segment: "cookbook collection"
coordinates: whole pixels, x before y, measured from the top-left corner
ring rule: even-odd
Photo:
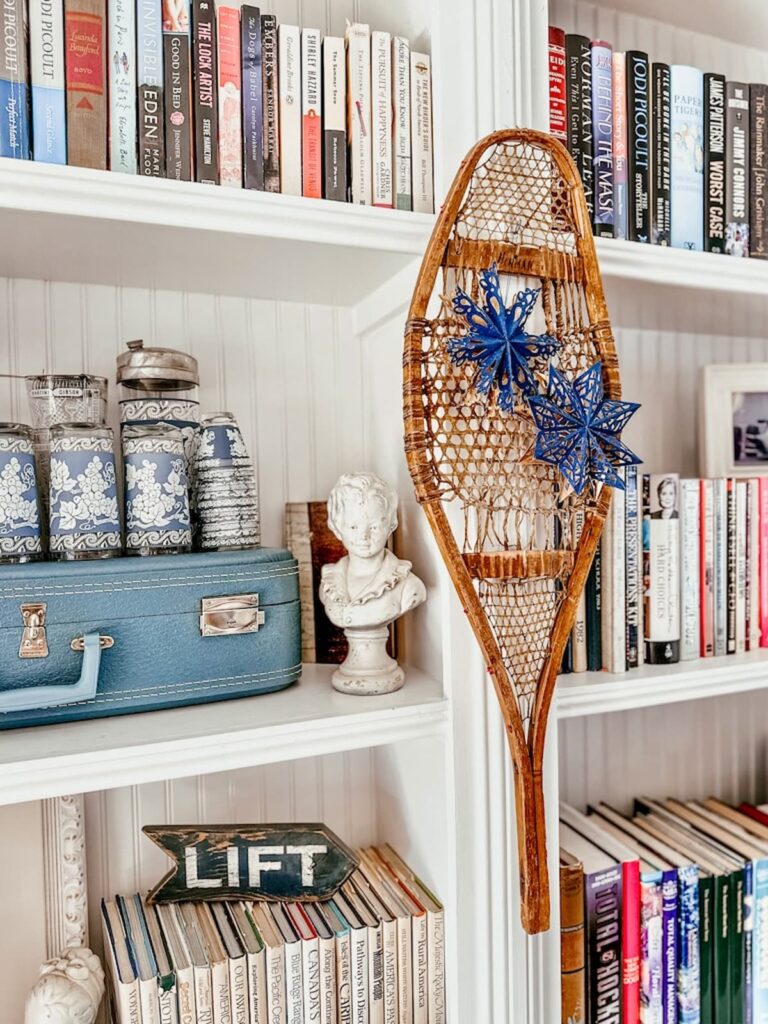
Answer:
[[[276,17],[254,6],[195,0],[6,0],[0,7],[0,156],[251,189],[433,213],[431,62],[429,55],[411,49],[408,39],[356,23],[347,25],[345,38],[321,35],[320,30],[278,23]]]

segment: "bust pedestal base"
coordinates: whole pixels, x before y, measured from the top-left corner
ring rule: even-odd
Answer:
[[[337,691],[348,694],[369,695],[380,695],[395,692],[403,686],[405,678],[404,673],[396,661],[387,654],[386,649],[389,632],[387,626],[372,628],[350,628],[345,630],[345,635],[349,643],[349,651],[345,660],[334,673],[332,677],[332,685]]]

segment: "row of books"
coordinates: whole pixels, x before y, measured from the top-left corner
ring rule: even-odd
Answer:
[[[766,809],[742,802],[737,808],[713,797],[702,801],[657,800],[635,799],[633,812],[625,816],[604,802],[588,808],[587,815],[562,804],[560,810],[560,881],[563,1024],[672,1024],[763,1024],[768,1018],[768,817]]]
[[[768,646],[768,478],[680,479],[676,473],[640,474],[635,466],[625,469],[625,491],[615,490],[603,533],[578,611],[562,670],[623,672],[645,663],[667,664],[704,657],[738,654]]]
[[[768,85],[729,81],[721,74],[705,73],[694,67],[650,61],[647,53],[635,49],[617,53],[608,42],[568,33],[554,26],[549,29],[550,131],[567,145],[581,175],[595,234],[745,257],[768,258],[768,210],[764,199],[768,185]]]
[[[444,908],[389,845],[363,851],[359,868],[332,899],[318,903],[212,902],[147,905],[138,894],[103,901],[101,911],[114,1024],[338,1024],[445,1024]]]
[[[322,36],[319,30],[283,24],[254,6],[208,0],[6,0],[0,7],[0,156],[239,187],[433,213],[431,68],[429,55],[410,51],[409,40],[356,23],[347,26],[346,38]]]

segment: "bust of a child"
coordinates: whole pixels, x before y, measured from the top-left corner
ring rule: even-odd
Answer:
[[[387,625],[425,600],[426,590],[421,580],[412,573],[411,563],[398,558],[385,547],[397,524],[397,495],[393,488],[372,473],[343,474],[334,487],[328,500],[328,525],[348,550],[348,554],[337,563],[324,566],[321,575],[320,599],[330,620],[344,630],[350,645],[348,657],[333,677],[333,685],[344,692],[373,694],[392,692],[403,685],[404,675],[397,663],[386,654]]]

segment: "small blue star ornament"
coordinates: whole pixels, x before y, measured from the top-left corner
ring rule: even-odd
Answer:
[[[462,289],[458,288],[452,302],[455,312],[465,319],[470,331],[466,336],[449,341],[447,347],[450,358],[457,365],[476,363],[477,371],[473,384],[477,393],[487,396],[495,384],[498,391],[497,404],[502,411],[513,410],[515,400],[514,387],[525,397],[537,394],[538,386],[528,360],[553,355],[561,343],[549,335],[530,335],[525,330],[525,324],[536,303],[540,289],[526,289],[518,293],[511,307],[504,306],[497,269],[495,264],[480,274],[480,283],[485,302],[481,308]]]
[[[534,450],[535,458],[556,466],[576,494],[580,495],[590,482],[599,482],[624,490],[624,483],[617,470],[626,465],[638,464],[641,460],[621,441],[619,435],[640,404],[604,398],[601,362],[597,362],[571,381],[559,370],[550,364],[548,394],[528,397],[529,405],[538,433]]]

